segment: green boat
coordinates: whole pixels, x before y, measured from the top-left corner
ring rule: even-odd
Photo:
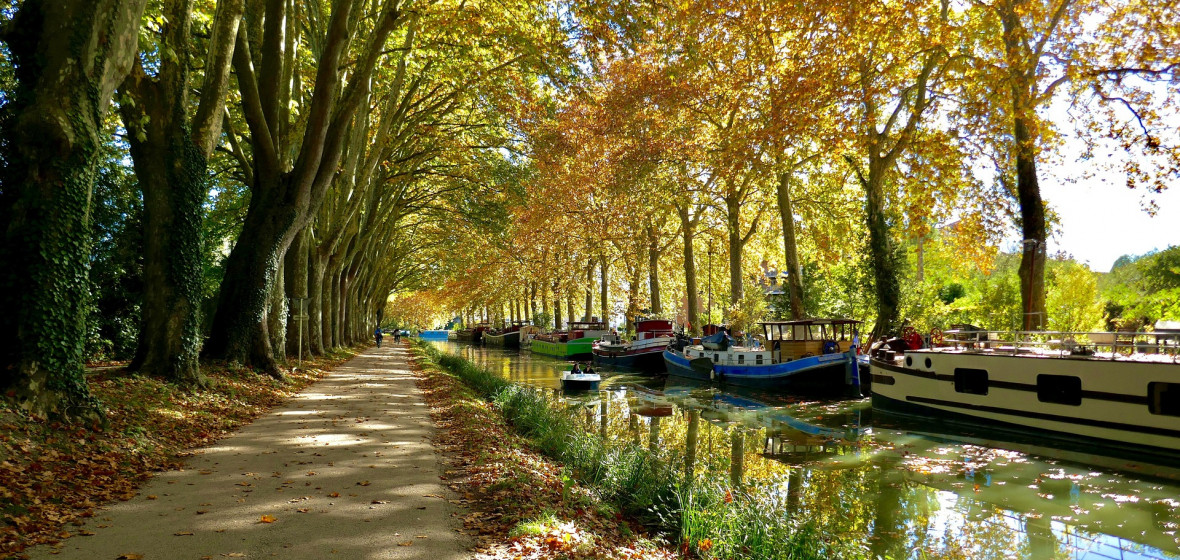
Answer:
[[[559,332],[537,335],[531,344],[530,348],[533,353],[551,356],[562,359],[573,360],[588,359],[592,357],[593,342],[609,331],[604,322],[571,322],[569,332]]]

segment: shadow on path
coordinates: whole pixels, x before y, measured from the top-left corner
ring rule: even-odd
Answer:
[[[82,529],[96,534],[66,539],[59,548],[41,546],[25,551],[34,558],[114,559],[123,554],[139,554],[146,560],[179,558],[390,559],[428,558],[435,560],[469,557],[470,540],[455,531],[459,526],[440,480],[441,462],[428,440],[434,429],[406,361],[407,347],[392,344],[369,351],[336,368],[330,375],[231,436],[197,452],[181,470],[158,474],[131,500],[101,509]]]

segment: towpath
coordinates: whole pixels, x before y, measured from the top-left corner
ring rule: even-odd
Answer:
[[[335,369],[332,373],[286,403],[213,446],[195,451],[182,470],[157,474],[135,498],[101,509],[83,527],[69,527],[76,536],[65,540],[57,548],[42,546],[26,551],[33,559],[54,558],[101,559],[140,558],[146,560],[246,558],[320,559],[437,559],[468,558],[468,538],[455,531],[460,525],[440,478],[442,463],[428,440],[434,429],[407,362],[407,347],[391,345],[370,350]]]

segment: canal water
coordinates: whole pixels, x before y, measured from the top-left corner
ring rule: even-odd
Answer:
[[[970,437],[940,433],[937,426],[903,425],[885,418],[874,419],[868,399],[821,401],[725,386],[721,388],[685,379],[605,370],[600,392],[573,396],[560,394],[560,376],[570,363],[527,353],[438,341],[439,348],[468,358],[514,382],[546,390],[576,408],[587,429],[609,438],[626,438],[645,445],[664,458],[686,466],[700,479],[738,481],[751,491],[784,501],[790,512],[816,522],[824,533],[864,541],[875,556],[895,558],[1180,559],[1180,470],[1016,443],[994,441],[981,433]]]

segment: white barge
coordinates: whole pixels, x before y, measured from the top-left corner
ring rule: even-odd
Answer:
[[[871,356],[872,407],[885,413],[927,418],[1028,434],[1070,447],[1123,456],[1161,456],[1173,461],[1180,459],[1180,353],[1175,334],[1131,333],[1087,333],[948,331],[942,347],[895,352],[883,349]]]

